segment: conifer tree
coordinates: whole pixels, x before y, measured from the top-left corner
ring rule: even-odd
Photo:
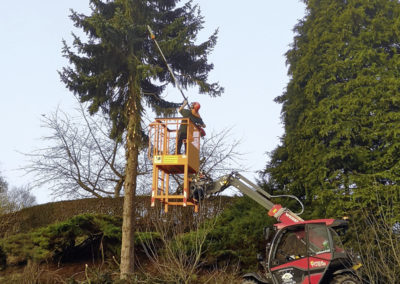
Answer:
[[[207,74],[213,69],[213,65],[207,61],[207,56],[216,44],[217,30],[204,43],[196,44],[197,33],[202,29],[203,19],[197,6],[193,6],[191,2],[181,5],[179,0],[110,0],[106,1],[90,0],[91,14],[85,15],[72,11],[71,18],[75,26],[83,30],[88,39],[83,39],[75,35],[72,47],[64,43],[63,55],[68,58],[71,65],[62,69],[60,73],[61,79],[74,94],[79,97],[81,102],[89,102],[89,111],[93,114],[100,111],[108,115],[113,125],[110,135],[117,140],[126,134],[126,176],[124,184],[124,199],[121,259],[121,278],[126,278],[133,273],[134,255],[133,247],[134,223],[134,201],[138,163],[138,154],[142,138],[141,119],[145,104],[150,107],[158,114],[166,113],[178,105],[164,99],[161,95],[169,82],[173,83],[172,78],[148,34],[147,25],[151,26],[182,88],[198,85],[200,93],[215,96],[221,95],[223,89],[216,83],[209,83]]]
[[[309,207],[314,204],[314,214],[318,216],[341,216],[346,210],[367,207],[374,209],[377,205],[375,201],[377,195],[385,196],[386,200],[398,200],[400,187],[400,28],[400,5],[399,1],[381,0],[368,1],[358,0],[343,0],[339,1],[319,0],[307,0],[306,16],[295,27],[296,34],[291,49],[286,53],[289,69],[290,81],[283,95],[276,98],[277,102],[282,104],[282,118],[286,132],[281,139],[281,143],[271,154],[271,160],[267,165],[265,172],[276,187],[283,188],[304,199]],[[392,204],[399,213],[398,202]]]

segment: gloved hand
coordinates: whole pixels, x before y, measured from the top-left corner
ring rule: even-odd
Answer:
[[[185,107],[188,103],[187,99],[185,99],[182,104],[182,107]]]

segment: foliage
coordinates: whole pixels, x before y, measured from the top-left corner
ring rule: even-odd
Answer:
[[[92,257],[99,258],[104,257],[109,260],[115,255],[118,261],[118,252],[121,241],[121,218],[98,214],[83,214],[46,227],[34,230],[29,233],[19,234],[0,239],[0,250],[4,248],[4,254],[0,253],[0,265],[5,266],[7,261],[8,265],[28,263],[27,267],[34,268],[43,261],[50,262],[83,261],[82,257]],[[202,283],[211,281],[215,276],[219,279],[237,279],[236,272],[229,269],[229,273],[224,271],[228,269],[225,265],[217,270],[213,267],[206,270],[199,270],[205,265],[202,257],[207,250],[208,235],[213,231],[217,219],[205,223],[200,220],[190,219],[192,231],[184,233],[188,226],[183,222],[176,223],[175,212],[162,216],[148,216],[152,222],[158,223],[152,226],[156,231],[136,232],[135,245],[144,273],[141,277],[149,283],[165,283],[165,279],[185,279],[191,283]],[[87,281],[104,283],[100,281],[110,281],[110,274],[114,280],[117,272],[94,268],[86,268]],[[44,268],[38,267],[30,271],[31,277],[45,277]],[[98,208],[107,211],[103,204],[99,204]],[[224,203],[231,204],[231,199],[224,199]],[[147,267],[148,259],[152,263],[151,268]],[[188,215],[178,215],[185,220]],[[84,200],[85,205],[91,200]],[[95,197],[93,201],[100,202]],[[86,250],[90,245],[91,251]],[[108,200],[115,200],[113,197]],[[217,209],[212,212],[219,212]],[[90,210],[90,206],[86,208]]]
[[[14,235],[0,240],[0,244],[7,257],[7,262],[18,263],[25,262],[28,260],[33,260],[37,262],[48,260],[62,260],[74,249],[80,247],[83,251],[85,243],[89,240],[101,242],[105,252],[109,252],[117,255],[116,245],[118,248],[121,237],[121,218],[102,215],[95,215],[85,214],[74,217],[67,221],[58,223],[24,234]]]
[[[0,238],[6,237],[20,233],[26,233],[38,228],[47,226],[54,223],[68,220],[74,216],[87,213],[96,214],[103,214],[121,217],[122,213],[123,198],[92,198],[90,199],[85,199],[62,201],[38,205],[31,207],[25,208],[20,211],[0,216]],[[139,231],[154,230],[152,223],[154,219],[161,218],[164,220],[179,219],[182,226],[189,228],[194,221],[196,215],[191,208],[181,208],[175,207],[171,208],[170,213],[164,215],[160,214],[161,209],[158,205],[154,208],[150,207],[149,196],[137,196],[135,202],[136,216],[141,216],[136,219],[136,225]],[[228,206],[232,201],[232,197],[226,196],[221,196],[218,198],[207,202],[208,213],[216,214]]]
[[[0,218],[2,234],[0,236],[4,239],[0,242],[6,243],[7,246],[15,246],[15,255],[24,256],[22,259],[27,259],[24,255],[23,251],[27,251],[27,256],[32,259],[41,259],[41,256],[36,257],[30,256],[31,252],[36,255],[35,249],[42,251],[42,243],[37,244],[40,247],[30,250],[37,245],[31,241],[35,236],[41,239],[41,235],[49,245],[45,250],[50,252],[49,255],[54,255],[51,246],[55,247],[63,245],[53,240],[61,238],[59,241],[65,244],[78,245],[77,241],[84,241],[86,237],[97,235],[113,239],[119,239],[121,228],[119,228],[122,213],[121,209],[122,199],[108,198],[96,199],[98,198],[51,203],[27,208],[18,212],[6,215]],[[176,221],[176,215],[183,220],[179,223],[185,228],[194,223],[195,216],[192,209],[181,212],[172,211],[171,213],[164,216],[157,214],[161,209],[150,209],[150,204],[148,201],[149,196],[138,198],[136,207],[140,216],[137,221],[138,229],[145,230],[156,230],[151,224],[155,219],[168,223]],[[138,237],[135,240],[135,244],[147,243],[151,239],[156,240],[159,238],[158,233],[144,231],[137,233]],[[212,212],[219,212],[220,203],[231,204],[231,197],[217,199],[214,203],[209,202],[207,206]],[[91,214],[81,214],[84,212],[91,212]],[[52,222],[57,222],[56,224],[47,225]],[[29,247],[24,249],[24,244]],[[147,211],[150,214],[142,214]],[[57,250],[62,252],[62,248]],[[75,216],[77,213],[82,215]],[[58,229],[61,227],[65,229]]]
[[[390,275],[395,275],[398,267],[398,238],[392,231],[400,217],[399,203],[400,199],[399,175],[400,155],[400,101],[399,97],[400,83],[400,43],[399,30],[400,2],[387,0],[367,1],[356,0],[337,1],[306,0],[307,14],[295,27],[296,34],[291,48],[286,54],[291,78],[283,95],[276,98],[277,102],[282,104],[282,119],[286,128],[280,144],[271,154],[271,160],[263,171],[269,186],[274,189],[282,188],[304,200],[311,217],[337,217],[348,216],[353,219],[353,228],[347,238],[348,244],[361,252],[370,283],[391,283]]]
[[[86,213],[99,214],[104,214],[122,217],[122,212],[121,208],[123,202],[122,198],[103,198],[101,199],[93,198],[91,199],[84,199],[55,202],[38,205],[23,209],[19,211],[0,216],[0,238],[2,238],[21,233],[27,233],[35,229],[48,226],[51,224],[58,222],[66,221],[75,216]],[[139,209],[148,202],[147,197],[138,200],[139,205]]]
[[[274,222],[274,219],[268,216],[266,210],[259,205],[254,201],[247,197],[237,198],[235,203],[230,207],[223,211],[216,219],[215,224],[207,237],[205,257],[205,261],[210,266],[216,264],[220,266],[239,264],[243,270],[253,270],[257,268],[256,252],[264,253],[266,244],[263,237],[263,228],[271,226]]]
[[[88,257],[99,257],[99,255],[118,258],[121,240],[121,230],[122,220],[120,216],[113,216],[98,214],[82,214],[71,218],[63,222],[59,222],[42,228],[37,229],[29,233],[23,233],[0,239],[0,255],[7,256],[7,261],[13,264],[23,263],[28,260],[32,260],[39,263],[46,260],[61,261],[75,258]],[[153,232],[136,232],[135,246],[141,246],[146,243],[149,239],[156,240],[160,238],[159,233]],[[86,251],[89,246],[95,248],[91,253]]]
[[[339,216],[356,203],[366,206],[375,204],[374,197],[368,194],[369,187],[373,186],[381,192],[393,192],[393,200],[399,200],[399,176],[400,146],[399,141],[400,101],[399,96],[400,78],[400,52],[399,29],[400,2],[387,0],[371,1],[350,0],[346,1],[307,1],[307,15],[295,28],[296,35],[291,49],[286,53],[291,78],[283,95],[275,99],[282,104],[282,118],[285,125],[285,133],[279,146],[271,153],[271,162],[266,166],[265,174],[269,175],[276,187],[284,188],[307,201],[308,206],[313,205],[316,210],[315,215]]]

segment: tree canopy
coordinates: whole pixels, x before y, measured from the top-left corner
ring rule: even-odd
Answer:
[[[91,0],[90,5],[92,12],[89,16],[84,15],[72,10],[71,18],[75,26],[82,29],[87,36],[87,43],[75,34],[72,48],[64,42],[63,55],[69,59],[72,66],[64,67],[60,73],[62,80],[70,90],[77,94],[82,102],[90,102],[90,113],[96,113],[99,109],[110,116],[114,126],[112,133],[114,138],[127,128],[127,118],[124,114],[127,108],[130,93],[134,89],[138,96],[158,114],[175,111],[177,104],[164,99],[161,95],[168,83],[173,83],[172,77],[168,71],[158,51],[149,37],[147,24],[155,31],[157,39],[171,66],[180,85],[184,88],[197,85],[200,93],[206,93],[217,97],[224,90],[216,83],[208,83],[208,74],[213,68],[213,64],[207,61],[207,56],[216,44],[217,36],[217,30],[204,42],[197,44],[197,32],[202,29],[203,17],[199,14],[199,6],[194,6],[189,2],[178,7],[178,0],[155,0],[151,1],[129,0],[102,1],[98,0]],[[137,110],[138,115],[144,110],[141,103]]]
[[[271,160],[267,165],[265,172],[276,187],[284,187],[310,204],[319,204],[313,208],[317,215],[341,216],[348,209],[360,206],[375,206],[376,195],[399,199],[400,143],[400,36],[400,2],[387,0],[366,1],[356,0],[330,1],[322,0],[310,0],[305,2],[307,6],[307,14],[296,26],[294,30],[296,34],[291,48],[286,54],[290,80],[284,93],[276,98],[276,102],[282,103],[282,119],[284,123],[285,131],[280,144],[271,154]]]

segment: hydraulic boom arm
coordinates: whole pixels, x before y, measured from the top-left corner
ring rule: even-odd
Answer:
[[[192,182],[193,189],[198,192],[202,189],[201,197],[206,198],[223,191],[228,187],[233,186],[249,197],[268,210],[268,215],[276,218],[279,222],[286,223],[298,223],[304,220],[290,210],[272,202],[271,199],[275,197],[283,197],[281,196],[272,196],[261,188],[253,183],[242,175],[236,172],[232,172],[231,174],[225,175],[214,181],[209,180],[197,181]],[[302,205],[300,200],[293,196],[288,196],[296,199]]]

